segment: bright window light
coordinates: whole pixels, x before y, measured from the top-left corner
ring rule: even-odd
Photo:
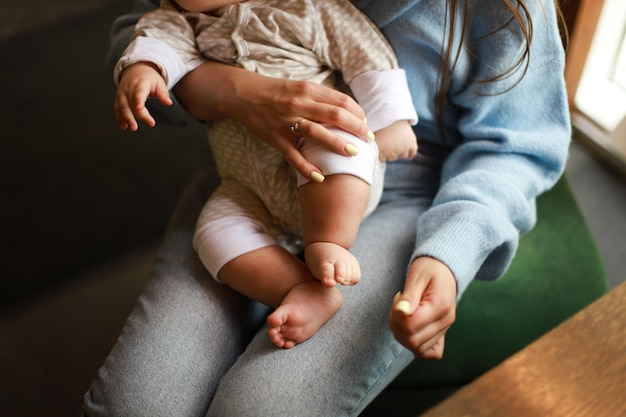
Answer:
[[[611,133],[624,118],[626,113],[626,0],[605,0],[598,24],[575,98],[576,107],[606,130]]]

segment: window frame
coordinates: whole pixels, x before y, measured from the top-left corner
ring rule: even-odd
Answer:
[[[600,24],[605,0],[581,0],[577,3],[572,5],[566,3],[564,12],[568,25],[570,35],[567,52],[565,74],[566,87],[568,92],[570,109],[572,114],[572,125],[574,132],[574,139],[587,146],[589,150],[606,163],[626,175],[626,118],[611,131],[607,130],[604,126],[576,105],[576,99],[581,83],[594,40],[594,36]]]

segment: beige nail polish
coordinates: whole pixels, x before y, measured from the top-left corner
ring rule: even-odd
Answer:
[[[321,183],[324,181],[325,177],[321,174],[318,172],[312,172],[310,175],[310,179],[315,182],[317,183]]]
[[[368,142],[370,142],[370,143],[375,141],[375,135],[372,131],[368,131],[367,138]]]
[[[395,310],[396,310],[408,315],[410,312],[410,304],[409,302],[405,300],[400,300],[395,306]]]
[[[352,156],[356,156],[359,152],[358,148],[355,145],[351,144],[346,144],[345,148],[344,148],[347,153]]]

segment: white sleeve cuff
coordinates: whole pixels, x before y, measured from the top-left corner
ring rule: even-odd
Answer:
[[[171,89],[188,71],[185,65],[176,52],[166,43],[160,40],[141,36],[136,38],[127,48],[123,55],[119,60],[114,69],[114,80],[116,84],[119,82],[120,75],[125,68],[138,62],[149,62],[155,64],[159,69],[167,85],[168,89]]]
[[[384,71],[368,71],[356,77],[349,85],[357,101],[365,111],[369,127],[374,131],[379,130],[401,120],[408,120],[412,126],[417,123],[418,117],[414,107],[404,69],[396,69]]]

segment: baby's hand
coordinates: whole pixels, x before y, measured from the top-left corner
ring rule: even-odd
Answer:
[[[384,162],[389,161],[393,161],[399,159],[411,159],[416,155],[418,147],[416,137],[408,121],[399,121],[375,132],[376,142],[379,149],[379,159]]]
[[[119,125],[124,130],[129,129],[135,132],[138,128],[138,124],[136,118],[152,128],[156,123],[145,106],[146,100],[150,97],[155,97],[164,105],[170,106],[172,103],[166,84],[161,75],[153,64],[145,62],[139,62],[124,69],[121,75],[116,94],[114,106],[115,115]]]

